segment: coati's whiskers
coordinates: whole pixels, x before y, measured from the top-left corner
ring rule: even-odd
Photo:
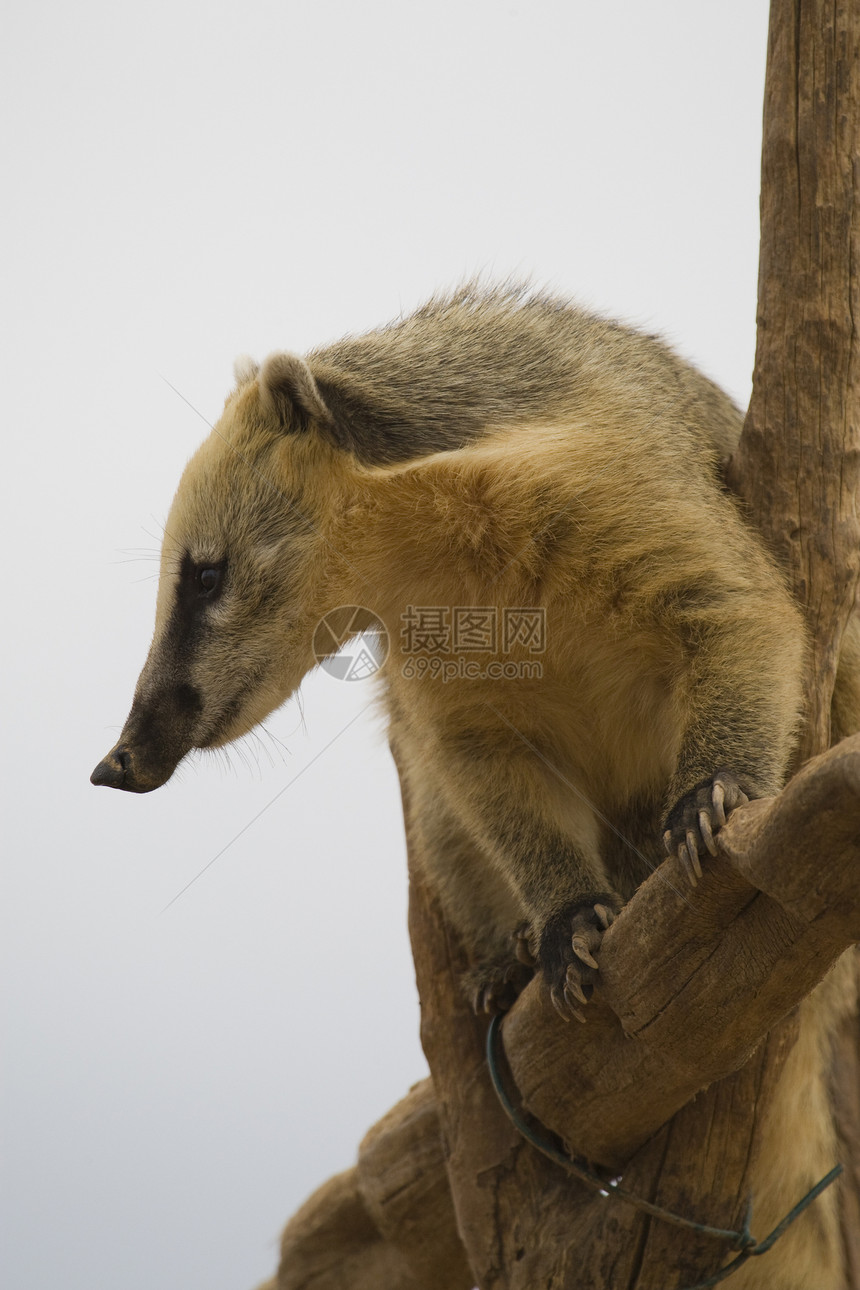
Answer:
[[[368,704],[357,712],[343,728],[335,734],[321,750],[248,821],[161,910],[162,915],[174,904],[240,839],[252,826],[265,813],[337,742],[364,714],[372,705]]]

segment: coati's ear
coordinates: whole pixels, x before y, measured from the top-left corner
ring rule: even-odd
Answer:
[[[247,355],[240,355],[235,359],[233,367],[234,377],[238,387],[240,387],[250,383],[256,379],[260,370],[259,365],[254,359]]]
[[[277,415],[284,429],[288,431],[306,431],[312,421],[328,431],[333,427],[333,418],[321,395],[315,380],[307,364],[301,357],[285,353],[274,353],[264,361],[260,375],[260,389],[262,399]]]

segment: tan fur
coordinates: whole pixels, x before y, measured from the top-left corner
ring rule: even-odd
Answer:
[[[223,745],[245,733],[290,695],[315,663],[311,639],[322,615],[342,605],[364,605],[384,621],[392,648],[380,679],[433,885],[477,966],[472,985],[511,981],[514,931],[525,924],[545,975],[560,991],[566,970],[581,969],[571,950],[571,928],[585,927],[596,950],[600,931],[575,911],[627,897],[662,857],[661,828],[725,767],[751,795],[775,792],[782,782],[798,719],[805,629],[780,575],[721,484],[721,465],[738,439],[741,416],[722,392],[656,341],[554,301],[511,290],[483,293],[471,286],[387,328],[299,357],[275,354],[260,369],[243,362],[221,420],[184,472],[166,527],[154,639],[121,740],[93,775],[97,782],[144,792],[163,783],[189,748]],[[414,606],[540,609],[547,618],[541,677],[443,680],[411,674],[403,624]],[[796,1202],[799,1176],[826,1171],[832,1156],[823,1086],[823,1034],[810,1025],[786,1066],[761,1167],[761,1218]],[[860,683],[843,685],[833,707],[835,726],[844,733],[858,724]],[[804,1162],[782,1163],[779,1122],[784,1115]],[[791,1289],[834,1282],[779,1279],[782,1256],[770,1260],[771,1285]],[[843,655],[860,670],[860,635],[851,631]],[[536,656],[516,645],[504,661],[531,666]],[[209,594],[200,581],[208,566],[218,566],[218,590]]]
[[[803,627],[778,574],[720,485],[720,464],[737,434],[739,414],[717,389],[655,341],[549,300],[511,291],[483,294],[469,288],[387,329],[300,358],[274,354],[256,375],[246,362],[218,426],[185,471],[166,528],[155,637],[124,740],[131,768],[122,787],[155,788],[181,746],[216,746],[241,736],[290,694],[314,662],[310,644],[319,618],[341,604],[364,604],[385,622],[394,648],[383,677],[393,732],[430,813],[450,817],[488,856],[484,900],[474,904],[474,883],[441,847],[434,879],[456,925],[469,942],[477,925],[502,957],[511,933],[508,898],[539,947],[549,919],[572,902],[625,897],[659,859],[661,817],[722,767],[737,770],[750,794],[775,791],[781,783],[799,710]],[[547,616],[541,679],[440,681],[404,677],[402,623],[413,606],[535,607]],[[194,618],[193,569],[228,560],[224,596],[205,610],[207,631],[189,646],[178,609]],[[485,916],[503,894],[506,912],[502,924]],[[528,651],[513,649],[505,661],[528,663]],[[165,747],[139,732],[156,728]]]
[[[788,1055],[778,1083],[766,1107],[758,1157],[753,1167],[751,1185],[754,1207],[753,1233],[759,1240],[768,1235],[799,1201],[838,1161],[838,1148],[829,1099],[830,1038],[839,1022],[856,1010],[858,991],[858,957],[850,950],[799,1008],[798,1038]],[[740,1290],[842,1290],[844,1279],[839,1231],[839,1183],[827,1189],[792,1225],[769,1254],[752,1260],[731,1278]]]
[[[777,789],[793,729],[802,633],[792,608],[762,553],[749,540],[731,504],[717,490],[695,487],[667,496],[666,479],[674,463],[644,456],[629,421],[614,425],[606,414],[598,431],[578,426],[576,435],[550,427],[532,432],[527,463],[513,433],[406,467],[357,473],[328,539],[335,550],[349,550],[351,567],[337,565],[330,601],[361,602],[373,588],[373,605],[398,641],[398,625],[409,604],[540,605],[547,611],[547,643],[541,682],[473,682],[457,688],[403,680],[397,654],[386,669],[389,691],[397,716],[395,731],[417,793],[431,783],[430,812],[442,801],[505,871],[504,850],[490,839],[515,822],[524,802],[540,824],[573,838],[599,875],[598,888],[631,883],[600,872],[600,813],[613,819],[631,799],[677,797],[688,784],[670,787],[684,736],[716,706],[729,723],[742,724],[744,711],[759,702],[763,666],[768,666],[771,708],[767,733],[774,769],[766,787]],[[456,889],[460,871],[442,856],[452,916],[462,926],[464,906]],[[672,598],[699,587],[706,602],[689,609]],[[533,921],[544,890],[527,899],[520,913]],[[686,771],[690,783],[708,773],[704,759]],[[480,748],[481,772],[473,784],[472,761]],[[532,541],[536,529],[544,534],[543,549]],[[568,480],[583,481],[572,497]],[[546,890],[548,906],[558,897]]]

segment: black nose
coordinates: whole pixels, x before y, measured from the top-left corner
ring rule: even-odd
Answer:
[[[114,788],[126,788],[126,778],[130,763],[129,753],[119,746],[111,750],[92,772],[91,783],[98,786],[108,786]]]

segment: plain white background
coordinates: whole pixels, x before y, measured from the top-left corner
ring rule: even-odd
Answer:
[[[121,727],[152,629],[159,534],[181,467],[222,407],[235,354],[308,347],[385,321],[469,273],[521,274],[666,335],[744,403],[753,367],[760,133],[767,21],[765,0],[700,5],[684,0],[586,0],[262,3],[36,3],[6,13],[2,61],[3,408],[4,886],[2,919],[4,1283],[17,1289],[247,1290],[274,1270],[280,1225],[321,1180],[352,1162],[360,1135],[425,1072],[405,925],[406,880],[397,786],[370,688],[315,674],[242,755],[194,760],[158,793],[141,798],[92,788],[87,777]]]

